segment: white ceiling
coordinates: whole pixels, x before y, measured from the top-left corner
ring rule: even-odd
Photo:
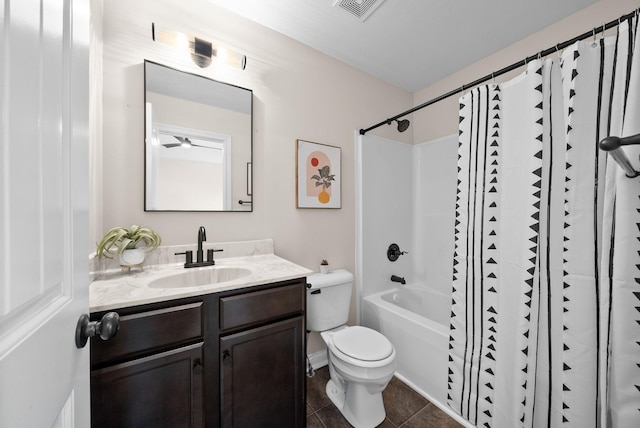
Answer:
[[[595,0],[386,0],[363,22],[334,5],[335,0],[209,0],[213,3],[290,37],[381,79],[413,93],[583,8],[595,2]],[[535,53],[523,51],[523,58]]]

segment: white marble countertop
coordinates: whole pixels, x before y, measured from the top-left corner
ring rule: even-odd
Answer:
[[[113,270],[96,274],[93,281],[90,285],[90,311],[95,312],[200,295],[249,287],[303,277],[313,273],[308,269],[297,265],[273,254],[261,254],[257,255],[216,259],[215,266],[185,269],[183,263],[172,263],[149,266],[145,266],[144,270],[128,273],[124,273],[119,270]],[[251,272],[246,276],[228,281],[199,286],[185,286],[173,288],[158,288],[150,287],[150,283],[158,279],[182,273],[186,271],[219,269],[221,268],[234,268],[247,269]]]

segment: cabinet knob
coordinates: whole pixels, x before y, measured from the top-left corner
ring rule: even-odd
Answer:
[[[82,314],[78,321],[76,329],[75,340],[77,348],[82,348],[86,345],[88,338],[97,335],[103,340],[108,340],[114,337],[117,333],[119,329],[119,315],[115,312],[109,312],[104,315],[100,321],[89,322],[89,314]]]
[[[196,359],[194,362],[193,367],[193,374],[198,375],[202,373],[203,369],[203,365],[201,360],[200,359]]]
[[[228,358],[231,358],[232,356],[230,351],[228,350],[224,350],[222,356],[223,361]]]

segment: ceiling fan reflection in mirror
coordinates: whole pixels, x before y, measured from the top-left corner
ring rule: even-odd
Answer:
[[[219,150],[223,149],[220,147],[215,147],[193,143],[188,137],[176,136],[175,134],[173,137],[179,141],[178,143],[165,143],[161,145],[167,148],[181,147],[183,148],[200,147],[208,149]]]

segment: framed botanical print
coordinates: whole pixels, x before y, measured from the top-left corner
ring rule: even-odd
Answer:
[[[297,208],[341,208],[341,148],[298,139],[296,143],[296,198]]]

